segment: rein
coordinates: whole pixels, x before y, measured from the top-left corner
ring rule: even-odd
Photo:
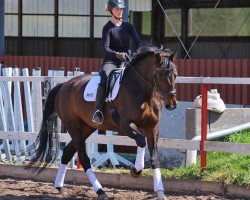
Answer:
[[[152,90],[155,90],[153,86],[150,84],[149,83],[149,82],[140,75],[137,71],[138,70],[136,70],[132,67],[131,67],[136,74],[138,75],[141,80],[143,80],[143,82],[149,86]]]

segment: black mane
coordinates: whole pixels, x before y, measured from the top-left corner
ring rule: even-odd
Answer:
[[[140,47],[136,52],[137,53],[134,53],[132,58],[129,62],[128,64],[129,66],[133,66],[139,61],[143,58],[148,55],[151,55],[159,53],[164,52],[163,49],[160,49],[154,46],[142,46],[144,47]]]
[[[126,65],[125,70],[124,72],[122,81],[124,81],[125,77],[127,77],[128,74],[131,69],[135,67],[137,63],[143,59],[145,57],[149,55],[153,55],[161,53],[171,53],[173,52],[169,49],[165,49],[159,48],[155,46],[142,46],[144,47],[140,47],[133,55],[130,61],[124,64]]]

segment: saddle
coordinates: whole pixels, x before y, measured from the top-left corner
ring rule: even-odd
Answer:
[[[112,96],[112,92],[115,86],[116,81],[117,81],[119,82],[119,86],[120,85],[122,78],[122,77],[121,73],[123,72],[123,68],[117,68],[113,70],[112,70],[109,75],[107,79],[106,88],[106,94],[107,96],[105,97]],[[119,88],[118,89],[119,91]]]
[[[107,79],[106,88],[106,98],[105,100],[106,102],[111,101],[115,99],[118,93],[123,74],[125,68],[118,68],[111,71]],[[98,85],[100,82],[100,76],[98,75],[96,75],[92,77],[88,83],[84,91],[84,99],[87,101],[91,101],[91,102],[95,101],[96,97],[96,93],[97,91]]]

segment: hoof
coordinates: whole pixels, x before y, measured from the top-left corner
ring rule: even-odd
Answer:
[[[141,170],[137,172],[136,168],[133,166],[131,166],[130,170],[130,174],[133,178],[137,178],[140,177],[140,176],[142,172],[142,170]]]
[[[157,199],[160,200],[166,200],[167,199],[163,191],[157,191]]]
[[[102,189],[101,187],[97,192],[98,195],[97,200],[108,200],[108,196],[107,195]]]
[[[56,188],[60,194],[65,195],[65,193],[66,193],[64,188],[62,187],[56,187]]]
[[[107,193],[106,195],[105,193],[100,195],[96,198],[99,200],[108,200],[108,198]]]

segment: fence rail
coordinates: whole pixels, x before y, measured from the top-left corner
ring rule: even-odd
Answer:
[[[249,144],[225,142],[205,141],[205,151],[211,151],[226,152],[237,153],[250,154],[250,144]],[[103,144],[107,144],[127,146],[136,146],[135,141],[126,136],[116,136],[96,135],[96,134],[90,136],[86,141],[86,143]],[[181,139],[177,139],[159,138],[158,145],[159,148],[170,148],[188,150],[200,150],[200,141],[196,141]],[[0,131],[0,139],[19,140],[29,140],[34,141],[39,133],[35,132],[18,132]],[[62,142],[69,142],[71,139],[68,133],[59,133],[60,136],[59,141]]]

